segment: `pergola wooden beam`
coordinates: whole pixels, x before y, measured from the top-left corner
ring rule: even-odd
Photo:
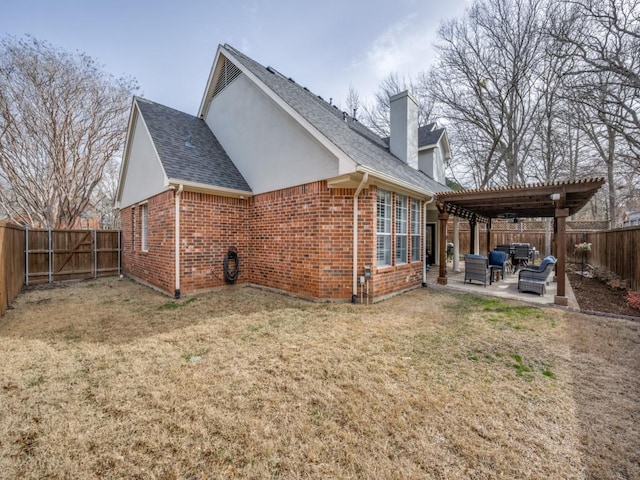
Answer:
[[[575,214],[583,207],[605,182],[604,178],[591,178],[571,181],[478,190],[466,190],[437,193],[437,203],[440,214],[440,259],[444,258],[446,223],[449,214],[466,219],[475,224],[479,222],[488,223],[488,238],[490,234],[490,223],[492,218],[528,218],[549,217],[554,218],[556,225],[554,239],[556,246],[558,288],[555,303],[563,305],[567,304],[565,293],[566,233],[566,217]],[[447,284],[446,265],[441,261],[438,283]]]

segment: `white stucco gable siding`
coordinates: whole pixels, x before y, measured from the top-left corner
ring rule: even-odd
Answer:
[[[441,184],[445,184],[446,180],[445,175],[445,159],[443,153],[443,140],[441,139],[436,146],[423,149],[418,152],[418,161],[419,169]]]
[[[444,184],[446,183],[445,174],[445,161],[443,153],[442,138],[434,152],[434,174],[433,178],[438,182]]]
[[[148,131],[141,116],[137,114],[128,153],[126,170],[123,179],[123,186],[119,204],[119,208],[123,208],[147,199],[165,190],[168,183],[167,179]]]
[[[254,193],[262,193],[333,177],[339,174],[338,159],[315,139],[298,123],[244,75],[240,76],[214,97],[209,108],[205,120]]]

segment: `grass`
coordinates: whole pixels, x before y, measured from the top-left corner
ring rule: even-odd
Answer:
[[[34,290],[21,295],[0,322],[0,478],[401,478],[632,478],[640,476],[637,429],[627,428],[639,414],[638,348],[640,337],[636,323],[589,317],[489,298],[421,289],[375,305],[316,304],[255,289],[235,286],[175,302],[129,280],[103,279],[50,290]]]

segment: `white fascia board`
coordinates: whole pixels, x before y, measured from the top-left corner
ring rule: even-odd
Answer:
[[[212,67],[209,81],[205,93],[199,113],[200,117],[206,116],[206,100],[209,96],[209,91],[212,87],[212,82],[216,67],[222,53],[227,59],[232,60],[235,66],[274,102],[297,122],[315,139],[331,153],[338,158],[340,172],[355,171],[357,163],[342,150],[332,142],[314,126],[288,104],[281,99],[277,94],[252,73],[227,50],[223,46],[219,46],[215,61]],[[350,165],[350,170],[345,164]]]
[[[361,165],[357,167],[357,171],[370,174],[368,184],[375,184],[398,191],[401,193],[406,193],[411,196],[417,196],[423,199],[431,198],[435,196],[435,193],[427,190],[416,187],[413,185],[395,178],[389,175],[377,171],[368,167],[362,166]]]
[[[125,141],[125,144],[119,172],[118,185],[115,200],[115,205],[118,209],[121,197],[123,185],[123,179],[126,174],[129,156],[130,143],[138,114],[138,110],[135,101],[135,95],[132,100]]]
[[[451,159],[452,157],[450,145],[447,132],[445,128],[442,138],[441,136],[441,139],[444,147],[445,155],[444,154],[445,159]]]
[[[153,150],[155,154],[156,160],[159,166],[163,173],[164,179],[164,185],[167,186],[169,185],[168,178],[166,172],[162,163],[154,141],[144,119],[143,115],[139,114],[138,117],[141,121],[146,133],[150,139]],[[137,109],[137,104],[136,107]]]
[[[420,152],[426,150],[436,149],[438,148],[438,144],[437,143],[435,144],[425,145],[419,148],[418,151]]]
[[[186,191],[192,191],[200,193],[241,198],[248,198],[253,196],[252,192],[222,187],[214,186],[207,184],[171,178],[172,179],[168,179],[168,184],[170,188],[176,188],[180,185],[183,185]]]
[[[115,207],[119,209],[124,177],[126,173],[129,160],[129,153],[131,142],[133,132],[137,121],[141,121],[145,131],[148,136],[154,151],[156,159],[163,173],[164,179],[164,186],[168,187],[169,183],[168,178],[161,161],[155,144],[137,104],[137,97],[134,97],[133,102],[132,111],[130,115],[130,122],[127,133],[127,137],[125,145],[125,153],[123,156],[120,172],[120,176],[115,205]]]
[[[208,105],[207,99],[211,97],[212,92],[213,88],[213,81],[215,74],[216,68],[218,64],[222,49],[222,45],[218,45],[218,48],[215,55],[204,92],[198,112],[198,118],[205,118],[207,113]]]

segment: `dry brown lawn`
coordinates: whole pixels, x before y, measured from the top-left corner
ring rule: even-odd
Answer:
[[[106,279],[32,291],[20,295],[0,323],[0,478],[257,478],[440,478],[563,478],[640,478],[639,324],[430,289],[417,290],[373,306],[312,303],[252,288],[232,287],[175,302],[130,280]]]

